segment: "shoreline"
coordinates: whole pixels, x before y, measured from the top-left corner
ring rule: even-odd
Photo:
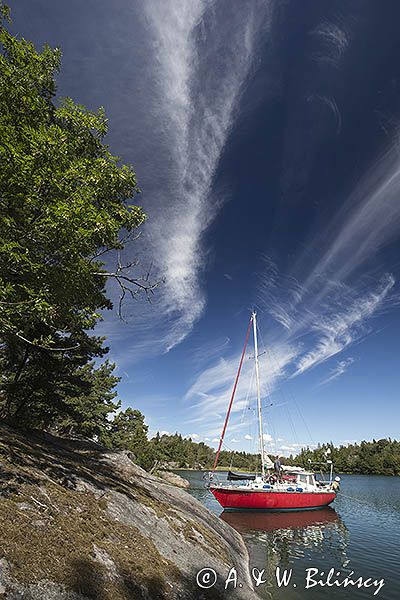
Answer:
[[[334,471],[335,474],[340,475],[360,476],[364,477],[368,477],[372,476],[377,477],[387,477],[391,478],[400,477],[400,475],[391,474],[383,474],[365,473],[351,472],[353,473],[338,471]],[[205,468],[201,469],[180,467],[178,468],[174,468],[164,469],[166,470],[175,471],[208,472],[212,470],[211,468]],[[222,467],[217,467],[214,472],[227,472],[232,469],[239,472],[244,473],[255,473],[247,469],[238,468]]]

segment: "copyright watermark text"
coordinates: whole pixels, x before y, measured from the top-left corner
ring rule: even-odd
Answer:
[[[295,588],[302,584],[303,589],[308,589],[316,587],[326,588],[329,594],[329,588],[335,587],[344,588],[350,587],[370,589],[373,596],[378,595],[385,583],[384,579],[375,579],[371,577],[366,577],[358,576],[352,571],[345,575],[333,568],[326,571],[321,571],[317,568],[313,567],[306,569],[301,582],[296,583],[293,578],[293,569],[283,569],[277,567],[274,574],[275,584],[279,587],[286,587],[290,586]],[[214,587],[218,581],[218,576],[215,570],[206,566],[198,572],[196,576],[197,585],[201,588],[206,589]],[[243,585],[238,578],[238,573],[236,568],[232,567],[225,578],[220,578],[225,590],[230,589],[235,589]],[[268,581],[266,569],[251,568],[251,576],[253,585],[257,588],[262,585],[265,585]]]

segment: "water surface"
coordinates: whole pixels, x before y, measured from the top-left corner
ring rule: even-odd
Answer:
[[[330,507],[313,511],[278,513],[224,512],[213,496],[204,486],[203,473],[199,471],[179,471],[180,475],[188,479],[190,483],[189,492],[243,535],[249,553],[251,566],[264,571],[264,578],[268,581],[257,589],[261,597],[276,600],[321,600],[325,598],[331,600],[362,600],[366,598],[379,598],[383,600],[400,600],[400,477],[342,475],[341,494]],[[320,572],[313,577],[326,582],[326,575],[332,567],[336,571],[333,580],[343,581],[353,571],[352,579],[385,579],[385,584],[376,595],[377,585],[368,588],[315,586],[305,589],[306,575],[309,568],[316,568]],[[294,570],[288,587],[278,587],[275,575],[277,567]],[[221,481],[226,475],[219,475]]]

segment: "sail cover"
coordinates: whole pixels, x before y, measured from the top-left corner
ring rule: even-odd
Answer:
[[[255,480],[255,476],[254,474],[240,473],[235,473],[229,470],[227,478],[229,481],[246,480]]]
[[[228,481],[248,480],[252,480],[256,479],[254,474],[240,473],[235,473],[230,470],[228,471],[228,475],[227,477]],[[270,458],[266,455],[265,458],[265,468],[268,470],[273,469],[274,465]]]
[[[272,461],[267,454],[265,457],[265,468],[268,469],[273,469],[274,467],[274,465]]]

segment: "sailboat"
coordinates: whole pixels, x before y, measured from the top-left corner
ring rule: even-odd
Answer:
[[[337,484],[332,481],[333,467],[332,461],[328,461],[331,465],[329,482],[324,483],[317,481],[313,472],[299,467],[293,467],[285,468],[285,474],[272,472],[274,464],[265,452],[263,430],[263,416],[261,402],[258,344],[257,333],[257,315],[253,310],[248,326],[244,345],[224,425],[210,478],[210,491],[225,510],[295,511],[316,509],[327,506],[333,502],[336,497]],[[230,476],[227,482],[218,483],[215,472],[228,423],[231,410],[251,330],[253,329],[255,370],[257,391],[258,432],[261,460],[261,473],[250,478],[243,473],[243,483],[237,483],[239,476],[230,472]]]

